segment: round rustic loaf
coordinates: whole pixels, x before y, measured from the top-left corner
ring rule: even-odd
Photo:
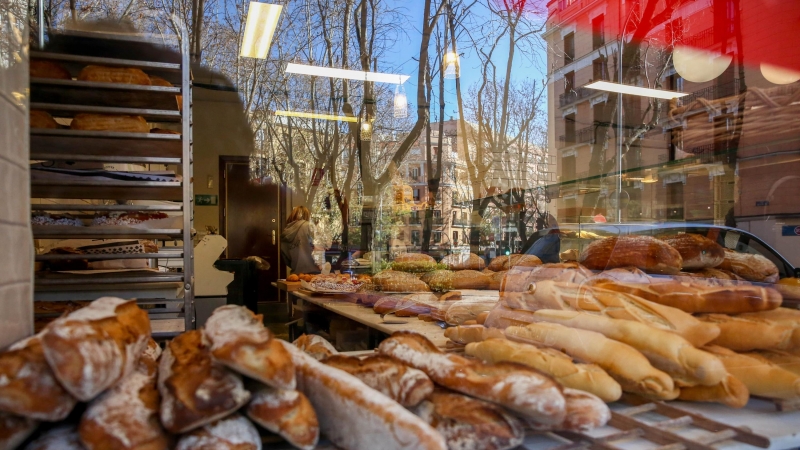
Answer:
[[[622,267],[633,266],[650,273],[676,274],[680,272],[683,263],[679,251],[663,241],[649,236],[619,236],[596,240],[588,245],[581,254],[579,262],[589,269],[594,270],[604,270]]]
[[[489,289],[490,278],[481,272],[473,270],[461,270],[453,273],[452,281],[453,289],[459,290],[460,289]]]
[[[453,254],[445,256],[440,262],[443,264],[447,265],[448,269],[453,270],[484,270],[485,266],[485,263],[483,259],[474,253],[460,253],[458,254]]]
[[[745,253],[741,253],[726,249],[725,252],[724,261],[717,267],[718,269],[730,271],[746,280],[755,282],[776,283],[779,279],[779,271],[776,265],[764,256],[757,254]]]
[[[396,271],[411,272],[426,272],[435,269],[436,263],[435,259],[428,255],[417,253],[404,253],[396,256],[392,265],[392,269]]]
[[[723,262],[725,254],[724,249],[717,243],[701,235],[689,233],[684,233],[662,238],[662,239],[680,253],[683,262],[682,267],[685,270],[689,270],[709,268],[718,266]]]
[[[430,292],[430,289],[426,283],[421,280],[414,274],[395,270],[385,270],[380,272],[372,277],[373,283],[379,290],[386,292]]]

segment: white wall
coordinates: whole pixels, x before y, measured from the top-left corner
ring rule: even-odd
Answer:
[[[800,267],[800,236],[782,236],[782,227],[791,225],[794,226],[800,226],[800,218],[786,219],[781,219],[767,218],[747,221],[743,220],[737,220],[737,227],[755,235],[772,247],[779,253],[785,257],[794,267]]]

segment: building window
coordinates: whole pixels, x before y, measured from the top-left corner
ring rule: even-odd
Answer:
[[[604,80],[608,80],[607,73],[606,61],[604,57],[599,58],[594,60],[592,64],[593,73],[592,78],[593,81]]]
[[[419,245],[420,243],[420,231],[418,230],[412,230],[411,235],[411,244],[414,245]]]
[[[434,210],[433,213],[433,217],[437,218],[441,218],[441,210]]]
[[[574,180],[576,176],[576,160],[575,156],[571,156],[562,158],[562,176],[561,180],[562,182]]]
[[[415,202],[419,202],[420,200],[420,189],[414,189],[413,192],[413,199]]]
[[[565,93],[569,94],[570,92],[574,90],[575,86],[574,76],[575,76],[574,72],[570,71],[572,72],[567,72],[564,76]]]
[[[604,15],[602,14],[595,17],[592,21],[593,51],[601,47],[605,44],[604,31]]]
[[[568,146],[576,144],[576,119],[575,114],[570,114],[565,117],[565,144]]]
[[[452,239],[453,243],[458,243],[459,241],[459,232],[457,231],[453,231],[452,233],[453,237]]]
[[[434,231],[433,234],[433,239],[434,243],[441,243],[442,239],[442,232],[440,231]]]
[[[574,37],[575,39],[574,33],[568,33],[564,38],[564,64],[566,65],[574,61],[575,57],[575,46]]]

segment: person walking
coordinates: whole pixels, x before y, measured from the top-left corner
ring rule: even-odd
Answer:
[[[310,211],[304,206],[296,206],[287,219],[287,225],[281,233],[281,252],[287,265],[291,268],[291,272],[296,274],[307,273],[319,273],[320,269],[315,263],[312,256],[313,248],[313,226],[310,220]]]

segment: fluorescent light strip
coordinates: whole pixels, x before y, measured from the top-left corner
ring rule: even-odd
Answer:
[[[250,2],[249,6],[240,56],[245,57],[264,59],[267,57],[275,31],[277,27],[283,6],[256,2]]]
[[[408,75],[368,72],[335,68],[288,63],[286,72],[295,74],[337,78],[384,83],[401,84],[410,78]]]
[[[305,118],[325,120],[335,121],[354,122],[358,121],[357,117],[334,115],[313,113],[294,111],[275,111],[275,115],[278,116],[292,117]]]
[[[598,81],[584,86],[587,88],[625,94],[664,99],[670,99],[682,97],[688,95],[687,93],[654,89],[627,85],[617,83],[613,83],[605,81]]]

